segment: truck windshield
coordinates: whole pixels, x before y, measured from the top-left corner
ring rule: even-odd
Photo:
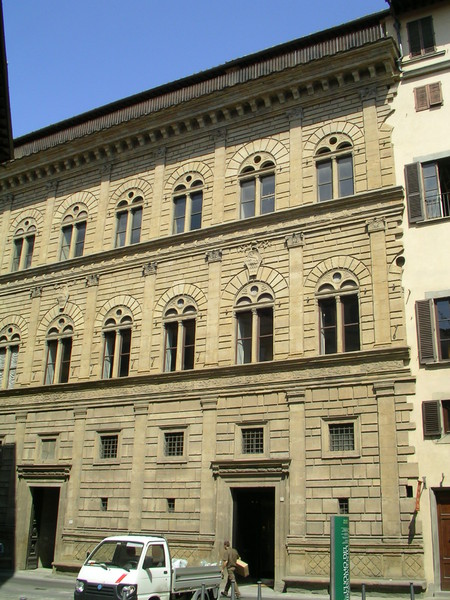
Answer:
[[[88,558],[86,562],[87,565],[98,565],[104,567],[116,567],[128,570],[136,569],[143,549],[143,544],[135,542],[106,540],[99,545]]]

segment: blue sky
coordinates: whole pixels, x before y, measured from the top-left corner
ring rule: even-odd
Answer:
[[[13,136],[17,137],[97,107],[269,47],[319,31],[388,8],[384,0],[113,0],[3,0],[3,6],[13,131]]]

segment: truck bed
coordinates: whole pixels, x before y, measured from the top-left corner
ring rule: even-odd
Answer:
[[[173,585],[172,583],[173,592],[180,593],[187,591],[193,591],[199,589],[203,583],[207,589],[220,585],[221,581],[221,568],[217,565],[212,565],[210,566],[188,567],[178,567],[173,569]]]

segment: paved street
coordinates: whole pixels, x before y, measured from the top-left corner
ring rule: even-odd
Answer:
[[[75,576],[71,575],[54,574],[50,569],[40,568],[32,571],[18,571],[12,576],[7,576],[0,574],[0,600],[73,600]],[[329,600],[329,596],[316,593],[285,593],[275,592],[270,588],[263,585],[261,589],[261,600]],[[243,582],[239,584],[243,600],[257,600],[258,588],[256,584]],[[391,600],[391,595],[378,596],[367,594],[367,600]],[[362,593],[352,593],[351,600],[360,600]],[[409,595],[396,595],[396,600],[409,599]]]
[[[0,576],[0,600],[18,600],[22,599],[31,600],[52,600],[73,599],[75,577],[63,575],[54,575],[50,569],[39,569],[31,571],[19,571],[15,573],[13,577]]]

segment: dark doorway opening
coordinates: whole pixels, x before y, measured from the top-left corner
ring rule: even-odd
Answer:
[[[274,543],[275,521],[275,488],[236,488],[232,490],[233,504],[233,545],[239,552],[243,560],[249,564],[250,579],[255,580],[267,580],[272,583],[274,576]]]
[[[31,487],[32,501],[32,506],[26,566],[27,569],[34,569],[38,567],[50,568],[54,559],[54,554],[60,489],[51,487]]]

